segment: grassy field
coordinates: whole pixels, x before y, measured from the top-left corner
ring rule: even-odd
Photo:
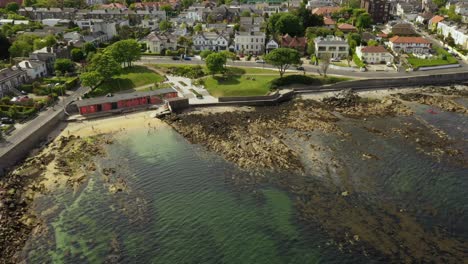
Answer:
[[[91,92],[91,96],[100,96],[105,95],[109,93],[113,93],[133,89],[142,86],[155,83],[162,82],[164,79],[164,77],[142,66],[132,66],[134,67],[124,69],[120,75],[114,76],[111,80],[104,82],[94,90]]]
[[[243,75],[231,75],[223,77],[222,76],[208,77],[205,80],[205,86],[209,93],[215,97],[230,96],[251,96],[264,95],[268,93],[270,89],[270,82],[278,76],[274,75],[260,75],[255,77]]]
[[[436,66],[452,64],[456,64],[459,62],[452,55],[443,49],[441,48],[436,48],[437,54],[438,52],[438,57],[433,59],[422,59],[414,57],[411,56],[407,58],[407,62],[411,64],[413,68],[425,67]]]

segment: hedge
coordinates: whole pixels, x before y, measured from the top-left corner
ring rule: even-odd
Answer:
[[[363,62],[361,60],[357,55],[358,54],[353,54],[353,60],[356,65],[360,68],[362,68],[366,66],[367,65]]]
[[[288,75],[281,78],[278,78],[271,81],[270,85],[270,89],[276,89],[282,86],[284,86],[292,84],[304,84],[306,85],[321,84],[321,81],[315,78],[305,75]]]

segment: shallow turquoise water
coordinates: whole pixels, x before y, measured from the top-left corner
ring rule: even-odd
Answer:
[[[152,131],[127,132],[118,136],[116,143],[108,146],[108,156],[97,161],[99,169],[94,173],[78,192],[74,193],[69,189],[42,197],[36,206],[38,212],[54,209],[52,213],[42,215],[49,228],[43,235],[33,236],[21,254],[28,263],[191,263],[383,263],[385,258],[377,252],[367,257],[358,252],[340,251],[329,234],[317,223],[300,220],[295,205],[295,197],[274,180],[253,185],[246,185],[235,181],[251,175],[198,146],[190,144],[174,131],[165,128]],[[284,173],[272,175],[272,179],[283,178],[292,181],[330,182],[339,189],[351,187],[357,198],[354,204],[374,210],[375,204],[388,202],[411,211],[425,227],[444,226],[452,236],[468,241],[466,226],[468,200],[465,193],[468,188],[467,169],[453,165],[440,163],[418,152],[410,144],[403,144],[398,136],[382,137],[371,134],[362,128],[362,121],[348,120],[340,125],[353,136],[351,141],[343,142],[325,134],[321,138],[322,144],[330,146],[337,152],[336,156],[344,166],[348,175],[345,180],[333,174],[330,180],[320,175],[295,175]],[[126,183],[127,190],[115,193],[109,192],[109,182],[100,172],[103,168],[116,168],[117,173],[109,178],[111,183],[120,179]],[[439,128],[450,127],[448,119],[466,122],[466,117],[451,114],[441,120],[422,112],[418,115]],[[383,128],[400,123],[401,119],[371,120],[374,126]],[[362,151],[379,156],[378,160],[360,160]],[[428,215],[426,211],[417,209],[430,205],[439,212],[435,215]],[[453,136],[465,135],[455,131]],[[460,145],[466,151],[466,142]]]

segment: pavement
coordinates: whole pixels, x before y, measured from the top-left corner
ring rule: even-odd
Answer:
[[[420,76],[426,76],[436,74],[446,74],[453,73],[468,72],[468,65],[461,61],[460,61],[460,67],[456,68],[432,70],[433,71],[422,71],[404,72],[388,71],[390,72],[382,71],[374,71],[360,72],[359,70],[353,71],[334,69],[330,69],[327,71],[327,75],[334,75],[354,78],[373,79],[377,79],[400,78]],[[142,64],[180,64],[205,65],[204,61],[196,59],[192,59],[191,61],[184,61],[172,60],[171,57],[161,57],[143,56],[139,62]],[[270,69],[277,69],[273,66],[268,64],[262,64],[251,61],[235,61],[233,62],[228,62],[228,66],[248,67],[252,67]],[[301,66],[303,66],[307,73],[318,73],[321,67],[313,65],[306,64]]]
[[[25,123],[18,127],[13,131],[11,135],[5,137],[4,141],[0,143],[0,157],[1,157],[17,144],[25,140],[34,132],[50,120],[60,114],[62,109],[71,102],[76,100],[91,89],[88,87],[79,87],[75,92],[68,96],[61,97],[58,103],[44,111],[40,112],[37,117]]]
[[[184,97],[189,98],[189,104],[192,105],[212,103],[217,103],[220,101],[216,98],[210,95],[207,90],[202,87],[194,85],[190,78],[181,77],[177,76],[167,75],[167,79],[168,79],[167,83],[170,83],[173,87],[175,89]],[[190,89],[192,89],[203,96],[203,98],[197,98],[195,93]]]

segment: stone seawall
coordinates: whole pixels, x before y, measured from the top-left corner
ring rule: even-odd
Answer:
[[[11,167],[25,159],[30,152],[42,142],[46,140],[50,134],[57,126],[60,121],[64,119],[65,115],[64,111],[60,111],[60,112],[50,119],[37,129],[34,131],[28,131],[28,135],[22,140],[11,146],[7,146],[6,148],[10,148],[0,157],[0,177],[5,173],[7,169]]]

